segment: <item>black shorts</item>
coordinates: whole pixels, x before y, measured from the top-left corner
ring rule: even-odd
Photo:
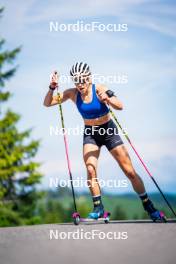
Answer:
[[[103,145],[105,145],[109,151],[113,149],[115,147],[123,144],[123,142],[119,134],[117,126],[115,124],[112,119],[111,120],[104,124],[96,126],[93,126],[85,125],[84,132],[83,141],[83,145],[88,144],[93,144],[99,146],[97,147],[101,147]]]

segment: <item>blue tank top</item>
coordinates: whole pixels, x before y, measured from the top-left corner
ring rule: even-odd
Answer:
[[[109,111],[109,109],[106,104],[101,102],[98,98],[96,94],[96,91],[95,84],[92,84],[92,101],[89,103],[84,103],[81,97],[81,95],[79,91],[77,92],[77,96],[76,103],[78,110],[84,119],[94,119],[102,116],[107,114]]]

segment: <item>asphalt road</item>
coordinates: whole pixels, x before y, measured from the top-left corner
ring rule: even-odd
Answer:
[[[133,223],[113,222],[108,224],[92,224],[92,223],[75,226],[71,224],[57,224],[21,227],[0,228],[0,264],[58,264],[77,263],[90,264],[94,263],[109,264],[113,263],[126,264],[176,264],[176,223]]]

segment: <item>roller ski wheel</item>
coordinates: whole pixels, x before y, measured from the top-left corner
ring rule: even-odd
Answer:
[[[109,223],[110,219],[110,212],[104,212],[103,219],[104,217],[104,221],[107,225]]]
[[[156,211],[152,213],[151,212],[150,217],[153,221],[153,222],[158,223],[166,223],[167,222],[167,218],[166,217],[162,211]]]
[[[72,216],[73,220],[73,221],[75,225],[79,225],[80,221],[81,221],[80,216],[80,214],[76,212],[75,213],[74,212]]]

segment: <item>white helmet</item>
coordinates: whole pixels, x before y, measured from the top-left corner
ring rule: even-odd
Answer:
[[[89,67],[87,63],[80,62],[76,62],[78,63],[75,63],[72,67],[70,71],[70,75],[74,78],[75,77],[81,77],[85,76],[86,77],[91,75],[91,73]]]

